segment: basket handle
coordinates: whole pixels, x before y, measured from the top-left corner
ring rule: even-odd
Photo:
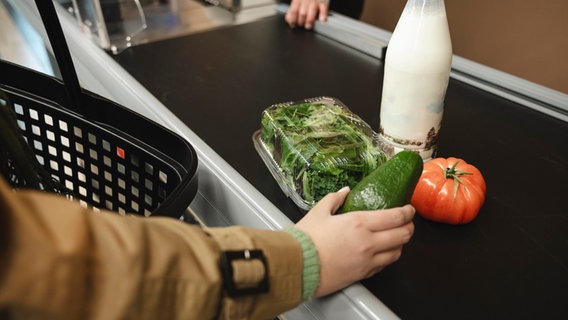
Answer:
[[[39,12],[55,56],[56,61],[60,70],[65,88],[67,103],[67,107],[84,115],[83,104],[82,91],[69,49],[52,0],[35,0],[36,5]]]

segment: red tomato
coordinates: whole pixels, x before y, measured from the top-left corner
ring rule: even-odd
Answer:
[[[415,190],[411,199],[411,203],[422,217],[429,220],[451,224],[466,224],[473,220],[477,215],[485,200],[486,184],[481,172],[475,167],[465,162],[464,160],[451,157],[449,158],[439,158],[433,159],[424,164],[423,171]]]

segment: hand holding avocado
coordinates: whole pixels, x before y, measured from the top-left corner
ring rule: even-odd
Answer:
[[[348,214],[334,215],[348,194],[348,188],[344,188],[338,192],[328,194],[321,200],[297,223],[296,227],[304,231],[312,240],[317,250],[320,263],[320,284],[314,296],[323,296],[343,288],[352,283],[371,276],[397,260],[401,254],[403,245],[411,239],[414,231],[413,219],[415,211],[411,205],[390,209],[352,212]]]
[[[400,258],[403,245],[410,241],[414,230],[413,218],[415,210],[409,203],[415,186],[422,171],[422,159],[414,152],[402,152],[393,157],[358,183],[350,193],[346,192],[350,189],[346,187],[337,192],[328,194],[312,208],[296,226],[308,234],[316,246],[320,262],[320,284],[315,294],[321,296],[328,294],[346,286],[350,283],[372,276]],[[349,212],[351,213],[334,215],[340,208],[340,212]]]

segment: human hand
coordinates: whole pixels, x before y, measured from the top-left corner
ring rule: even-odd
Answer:
[[[412,220],[416,210],[410,205],[384,210],[351,212],[343,214],[332,215],[339,209],[348,193],[348,187],[334,193],[330,193],[317,203],[295,226],[310,236],[317,250],[320,261],[320,284],[315,293],[316,297],[323,296],[344,288],[357,281],[372,276],[388,265],[396,261],[400,257],[403,245],[409,242],[414,232],[414,225]]]
[[[285,20],[292,28],[298,26],[310,29],[313,27],[317,15],[321,22],[326,21],[328,14],[329,0],[291,0],[289,8],[285,16]]]

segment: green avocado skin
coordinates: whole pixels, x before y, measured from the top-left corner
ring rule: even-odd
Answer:
[[[343,205],[338,212],[343,213],[354,211],[384,209],[402,206],[409,203],[417,183],[421,175],[423,168],[423,160],[417,153],[410,151],[401,151],[394,156],[361,180],[350,192],[345,200]]]

